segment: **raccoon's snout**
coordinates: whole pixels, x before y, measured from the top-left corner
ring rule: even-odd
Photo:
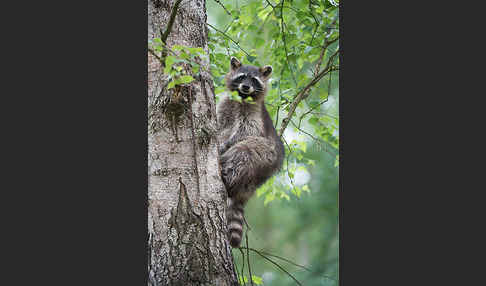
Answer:
[[[254,90],[253,91],[253,87],[250,86],[245,84],[240,84],[238,88],[240,91],[241,92],[245,94],[251,94]]]

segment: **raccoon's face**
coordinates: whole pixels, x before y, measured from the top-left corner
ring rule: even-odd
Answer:
[[[262,98],[265,92],[267,81],[269,79],[272,72],[272,66],[267,66],[260,68],[255,66],[247,65],[242,65],[234,56],[231,60],[231,70],[227,77],[227,84],[228,88],[232,91],[238,91],[239,96],[243,98],[251,97],[255,100]]]

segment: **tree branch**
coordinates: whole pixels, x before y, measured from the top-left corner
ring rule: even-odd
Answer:
[[[215,27],[208,23],[206,23],[207,25],[216,31],[222,34],[229,39],[241,50],[248,56],[250,56],[249,53],[248,53],[242,48],[241,47],[239,44],[239,42],[237,42],[234,40],[232,38],[222,31],[221,31]]]
[[[278,133],[279,137],[281,137],[296,109],[299,103],[305,98],[312,87],[322,79],[326,74],[330,72],[330,69],[335,57],[339,52],[338,50],[332,55],[331,55],[325,68],[312,79],[297,95],[294,100],[289,107],[289,111],[286,118],[282,122],[281,128]]]
[[[281,20],[281,26],[282,38],[284,46],[286,59],[288,68],[289,68],[290,73],[295,84],[297,87],[297,82],[291,66],[289,61],[288,54],[287,45],[285,35],[285,24],[283,16],[283,7],[285,0],[282,0],[281,6],[280,10],[281,10],[280,16]]]
[[[291,274],[277,263],[269,258],[258,251],[252,249],[252,250],[265,259],[269,261],[276,266],[281,270],[287,274],[289,276],[300,286],[302,286],[302,284]]]
[[[339,37],[336,37],[336,38],[330,41],[326,40],[328,39],[326,38],[322,48],[321,53],[314,72],[314,76],[318,74],[321,66],[322,65],[322,61],[324,57],[325,52],[329,46],[330,45],[339,39]]]
[[[289,166],[289,157],[291,156],[285,156],[286,158],[286,167],[287,175],[289,178],[292,186],[292,190],[294,190],[295,189],[295,185],[291,176],[290,177]],[[282,138],[284,142],[287,146],[287,149],[288,147],[290,153],[294,153],[293,152],[290,146],[286,140],[285,138]]]
[[[168,49],[166,41],[172,29],[172,27],[175,21],[175,19],[179,5],[180,4],[182,0],[176,0],[172,9],[169,20],[168,24],[165,31],[164,32],[160,31],[161,33],[161,40],[164,45],[162,50],[160,59],[159,59],[163,66],[165,65],[165,57],[166,59]]]
[[[148,46],[148,51],[161,62],[162,66],[166,67],[165,66],[165,58],[167,55],[167,51],[171,53],[172,54],[177,57],[177,54],[170,50],[166,44],[162,42],[162,57],[159,57],[154,50],[149,47]]]
[[[150,48],[148,48],[148,51],[157,59],[162,63],[162,59],[154,52],[156,51],[154,51]]]
[[[328,42],[326,37],[320,56],[320,57],[316,65],[314,72],[314,76],[316,76],[319,72],[321,64],[322,66],[322,61],[323,59],[328,46],[339,39],[339,37],[336,38],[336,39],[329,41]],[[328,101],[329,95],[330,95],[331,81],[331,77],[332,73],[329,74],[328,95],[325,100],[321,101],[318,105],[312,108],[301,116],[299,120],[299,127],[300,129],[302,119],[314,109],[319,106]],[[329,72],[336,70],[334,66],[330,66],[332,67],[329,70]]]
[[[328,97],[325,98],[327,99],[325,99],[320,102],[315,106],[311,108],[303,114],[300,116],[299,120],[299,124],[298,125],[300,129],[301,123],[301,122],[305,116],[306,116],[318,107],[319,107],[324,103],[328,101]],[[323,115],[330,117],[334,119],[338,119],[336,117],[326,114]],[[329,93],[328,91],[328,95],[329,97]]]
[[[268,5],[272,7],[273,10],[275,7],[275,5],[273,5],[268,1],[270,0],[266,0],[267,4],[268,2]]]
[[[249,277],[252,286],[254,286],[253,281],[250,263],[249,254],[248,237],[247,232],[248,234],[248,228],[245,232],[245,236],[247,253],[247,260],[249,272],[250,279]]]
[[[242,247],[238,248],[241,254],[242,258],[242,266],[241,275],[240,273],[242,280],[244,275],[245,261],[245,255],[242,248],[240,248]]]
[[[293,265],[301,268],[309,272],[313,272],[310,269],[304,266],[298,264],[290,260],[283,257],[266,252],[262,250],[257,250],[253,248],[247,248],[250,250],[255,252],[259,252],[261,254],[266,255],[280,259],[289,263]],[[240,248],[244,248],[246,247],[242,247]]]
[[[228,15],[232,16],[232,15],[222,3],[218,0],[213,0],[220,5],[225,10]]]
[[[161,35],[161,39],[163,43],[166,43],[167,38],[171,31],[173,24],[175,20],[176,15],[178,8],[179,5],[182,0],[176,0],[171,13],[168,24],[164,33],[162,34]]]
[[[299,127],[291,120],[290,121],[295,128],[301,132],[307,135],[312,139],[320,146],[324,145],[325,151],[331,155],[334,156],[338,155],[336,154],[335,154],[329,151],[327,147],[327,145],[323,144],[325,143],[329,144],[329,143],[321,139],[317,138],[305,131]],[[321,142],[325,142],[323,143]]]
[[[283,102],[282,101],[281,83],[282,75],[283,77],[284,68],[282,68],[281,71],[280,76],[278,82],[278,89],[279,103]],[[277,112],[276,113],[275,128],[277,128],[279,116],[279,112],[280,110],[281,104],[278,104]],[[277,50],[278,48],[278,43],[277,45]]]
[[[294,11],[295,12],[301,12],[309,14],[314,20],[316,24],[311,40],[309,44],[310,45],[312,45],[312,43],[315,37],[315,35],[320,24],[319,23],[319,22],[315,16],[310,8],[309,12],[300,10],[290,6],[282,6],[282,10],[283,8],[287,8]],[[309,6],[311,5],[309,0]]]

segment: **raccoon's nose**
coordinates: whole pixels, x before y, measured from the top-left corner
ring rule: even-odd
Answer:
[[[241,87],[244,92],[248,92],[250,90],[250,86],[243,84]]]

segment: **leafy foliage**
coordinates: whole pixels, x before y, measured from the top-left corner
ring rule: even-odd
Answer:
[[[160,59],[164,62],[164,74],[168,76],[169,82],[167,88],[170,89],[175,87],[175,85],[187,84],[193,81],[195,76],[199,74],[200,70],[200,65],[199,63],[201,59],[208,59],[203,49],[199,47],[194,48],[180,45],[174,45],[171,47],[166,47],[160,38],[155,38],[149,41],[149,48],[156,53],[164,54],[164,52],[169,54]]]

